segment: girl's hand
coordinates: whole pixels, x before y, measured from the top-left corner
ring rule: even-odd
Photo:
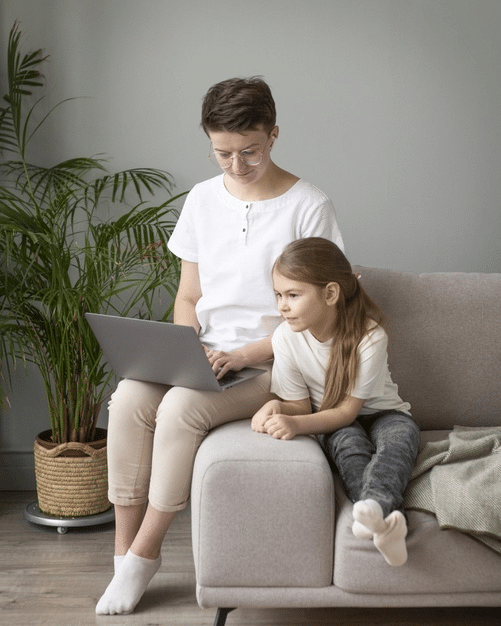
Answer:
[[[266,433],[267,431],[265,425],[270,418],[281,410],[280,401],[276,400],[271,400],[264,405],[260,410],[256,412],[252,419],[251,426],[252,430],[259,433]]]
[[[276,414],[269,417],[264,426],[266,432],[275,439],[289,440],[295,437],[297,433],[297,423],[295,418],[296,417],[282,414]]]
[[[212,350],[205,348],[205,352],[214,372],[217,374],[217,378],[219,379],[223,376],[230,370],[237,371],[246,366],[246,363],[242,357],[235,353]]]

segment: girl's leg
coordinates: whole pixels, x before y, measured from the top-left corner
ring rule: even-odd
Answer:
[[[349,425],[333,433],[317,436],[330,462],[335,464],[342,479],[348,498],[353,502],[357,502],[361,495],[363,487],[363,478],[365,469],[372,459],[375,449],[358,420]],[[372,539],[373,533],[355,518],[352,529],[356,537],[362,539]]]
[[[403,565],[408,560],[405,539],[407,532],[406,520],[402,511],[403,501],[403,493],[406,487],[416,459],[419,443],[419,429],[412,418],[395,413],[377,417],[369,427],[369,434],[376,447],[376,452],[364,473],[364,483],[360,501],[355,503],[353,511],[354,518],[359,525],[368,529],[373,535],[374,544],[390,565],[397,566]]]
[[[366,468],[371,461],[376,449],[359,423],[356,419],[353,423],[332,433],[317,436],[320,443],[329,461],[335,464],[343,482],[347,496],[353,503],[360,499],[363,488],[363,477]]]
[[[419,427],[411,417],[397,413],[389,413],[376,418],[369,427],[368,434],[375,448],[375,454],[365,469],[363,477],[363,486],[360,499],[371,499],[379,502],[385,517],[395,510],[403,511],[403,495],[414,467],[419,447]]]

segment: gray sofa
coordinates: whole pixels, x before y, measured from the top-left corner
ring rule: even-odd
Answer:
[[[192,534],[199,606],[218,608],[215,624],[222,626],[230,609],[237,607],[364,607],[501,606],[501,555],[464,532],[441,529],[433,513],[408,509],[408,562],[400,568],[389,567],[370,541],[356,539],[352,533],[352,506],[313,437],[300,437],[286,442],[252,432],[249,419],[221,426],[208,435],[197,454],[192,487]],[[358,267],[363,285],[387,313],[390,369],[403,398],[411,403],[413,415],[420,423],[422,443],[446,439],[454,425],[473,427],[501,426],[501,274],[443,273],[417,275],[404,272]]]

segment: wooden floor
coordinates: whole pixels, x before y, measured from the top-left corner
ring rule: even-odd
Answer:
[[[162,552],[163,564],[134,613],[128,616],[95,616],[95,604],[111,577],[114,525],[86,529],[71,529],[63,536],[54,528],[33,525],[23,519],[24,507],[35,500],[35,494],[28,492],[0,492],[0,624],[16,626],[91,626],[213,626],[215,610],[203,610],[198,607],[195,596],[195,577],[191,548],[189,508],[177,516],[167,536]],[[330,609],[303,610],[299,609],[239,609],[228,615],[227,626],[419,626],[492,626],[501,624],[501,609],[452,609],[390,609],[386,610]]]

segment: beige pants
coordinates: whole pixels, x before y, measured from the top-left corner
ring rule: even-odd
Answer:
[[[189,497],[195,455],[201,443],[210,430],[225,423],[251,417],[266,402],[273,397],[269,392],[271,371],[271,364],[259,365],[266,373],[221,392],[208,392],[148,383],[127,379],[120,382],[110,400],[108,432],[109,498],[113,504],[127,506],[142,504],[149,500],[153,507],[162,512],[171,512],[185,508]]]

